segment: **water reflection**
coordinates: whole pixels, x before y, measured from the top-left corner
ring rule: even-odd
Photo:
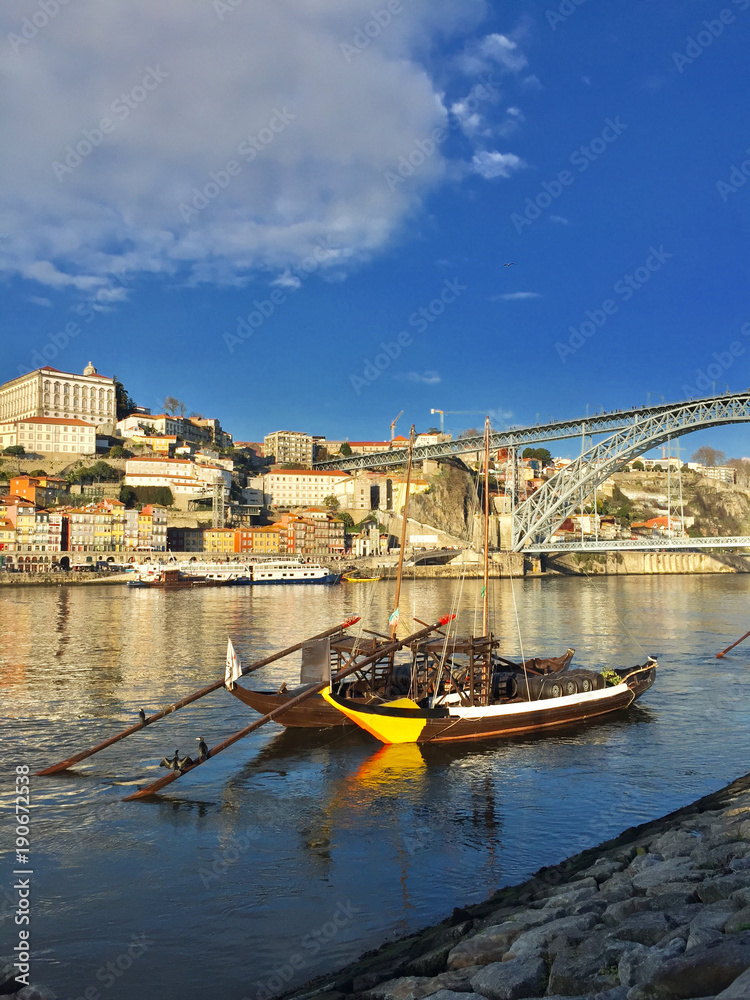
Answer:
[[[713,654],[745,631],[748,581],[743,577],[646,577],[602,580],[552,580],[492,581],[493,623],[510,657],[521,651],[512,610],[515,595],[526,655],[577,649],[575,663],[630,665],[651,651],[661,652],[658,681],[631,712],[547,735],[468,745],[382,747],[360,732],[291,732],[269,725],[173,785],[155,802],[120,803],[122,795],[159,775],[158,761],[165,753],[193,751],[200,734],[213,746],[253,718],[242,704],[221,690],[86,761],[77,770],[33,783],[37,905],[38,976],[62,996],[81,996],[103,963],[119,954],[131,934],[150,933],[157,944],[107,991],[107,1000],[155,994],[197,1000],[217,985],[230,1000],[248,995],[295,949],[306,956],[297,983],[337,966],[398,932],[417,928],[638,822],[660,815],[738,776],[750,749],[750,708],[742,697],[750,668],[750,647],[717,662]],[[247,663],[354,614],[364,614],[363,626],[382,631],[389,611],[390,589],[378,587],[269,588],[265,591],[131,592],[110,587],[5,588],[0,594],[0,753],[38,768],[111,735],[136,719],[140,706],[150,712],[222,676],[227,633]],[[450,609],[454,595],[450,581],[406,582],[402,602],[402,627],[410,632],[409,614],[429,621]],[[349,901],[357,915],[312,956],[300,943]],[[300,654],[262,669],[258,686],[273,687],[296,679]],[[481,584],[468,581],[458,629],[470,630]],[[174,927],[179,927],[181,961],[174,962]],[[0,803],[10,804],[6,785]]]

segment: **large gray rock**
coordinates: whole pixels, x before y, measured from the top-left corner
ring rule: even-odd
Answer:
[[[750,995],[750,968],[741,975],[729,986],[716,996],[715,1000],[746,1000]]]
[[[637,943],[632,943],[622,955],[618,965],[618,973],[620,982],[623,986],[630,987],[646,981],[667,961],[678,956],[684,949],[684,942],[680,939],[673,939],[661,948],[648,947]]]
[[[625,866],[624,861],[606,857],[600,857],[592,867],[588,869],[586,874],[591,877],[600,885],[611,878],[615,874],[622,871]]]
[[[606,926],[617,927],[621,922],[634,913],[651,909],[651,901],[643,897],[632,897],[609,905],[603,914],[602,919]]]
[[[745,907],[730,915],[723,929],[725,933],[730,934],[738,933],[746,930],[750,930],[750,907]]]
[[[537,891],[533,897],[537,900],[548,900],[556,896],[564,895],[569,892],[575,892],[585,888],[597,890],[598,885],[595,879],[591,876],[587,876],[576,880],[554,886],[548,886]]]
[[[585,885],[579,888],[568,887],[563,893],[552,896],[548,898],[544,905],[544,909],[557,908],[570,908],[577,904],[587,900],[598,894],[598,887],[594,881],[594,885]]]
[[[446,989],[442,989],[435,993],[431,994],[427,1000],[486,1000],[477,993],[469,992],[457,992]]]
[[[706,944],[724,930],[726,924],[737,908],[737,904],[730,900],[721,900],[715,903],[703,906],[700,911],[690,922],[690,932],[687,942],[686,950],[690,951],[695,947]]]
[[[698,845],[702,839],[700,832],[694,829],[678,828],[665,833],[651,843],[651,851],[660,855],[665,859],[670,859],[676,857],[683,857],[690,854]]]
[[[582,914],[577,916],[564,917],[541,926],[527,931],[515,939],[504,956],[502,960],[525,956],[535,956],[540,953],[545,954],[553,941],[560,937],[564,944],[574,943],[583,939],[588,931],[598,922],[593,914]]]
[[[729,864],[732,860],[745,857],[750,851],[750,842],[736,841],[731,841],[711,848],[704,844],[696,845],[690,853],[691,860],[699,867],[723,867]]]
[[[634,913],[627,917],[616,926],[613,931],[621,940],[635,942],[648,946],[653,946],[663,939],[672,928],[664,914],[657,912],[645,911]]]
[[[471,985],[474,990],[489,1000],[519,1000],[543,993],[546,982],[546,967],[542,958],[519,958],[504,962],[498,962],[487,966],[471,978]]]
[[[418,1000],[425,995],[424,986],[431,981],[425,977],[416,977],[411,976],[392,979],[373,987],[362,994],[366,1000]]]
[[[449,970],[461,969],[473,965],[485,965],[501,959],[515,939],[524,933],[527,928],[525,922],[507,921],[497,926],[489,928],[458,943],[450,952],[448,956],[447,965]]]
[[[745,933],[731,938],[725,938],[703,947],[694,949],[664,963],[641,983],[633,987],[628,994],[628,1000],[684,1000],[688,998],[713,996],[733,983],[750,965],[750,934]]]
[[[588,993],[594,994],[613,987],[619,984],[618,971],[619,954],[615,957],[608,958],[605,954],[593,955],[580,954],[574,950],[566,950],[555,957],[550,972],[548,988],[550,992],[562,995],[578,995]]]
[[[626,874],[631,878],[635,875],[640,873],[665,861],[662,856],[643,849],[634,857],[624,874]]]
[[[705,903],[711,903],[731,897],[735,892],[748,888],[750,882],[750,878],[746,872],[733,874],[705,879],[697,888],[697,893],[700,900]]]
[[[705,874],[695,870],[693,863],[690,859],[683,857],[677,857],[652,864],[634,875],[632,883],[636,892],[644,894],[650,889],[669,883],[701,882]]]

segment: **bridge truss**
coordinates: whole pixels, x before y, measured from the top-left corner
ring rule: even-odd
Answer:
[[[666,413],[683,403],[664,404],[658,406],[637,408],[599,414],[568,420],[492,432],[490,439],[490,450],[503,448],[521,448],[546,442],[578,437],[604,434],[626,429],[638,420]],[[314,463],[314,469],[356,470],[377,469],[396,466],[406,466],[408,450],[404,447],[376,453],[336,458]],[[416,447],[414,453],[414,462],[430,459],[438,460],[470,453],[482,454],[485,438],[481,435]],[[710,403],[713,399],[730,398],[726,397],[710,397],[699,402]]]
[[[638,456],[668,440],[703,428],[750,420],[750,391],[635,411],[627,426],[585,451],[569,465],[557,473],[516,509],[513,526],[513,551],[532,550],[549,544],[553,533],[593,490],[615,472]],[[550,551],[563,551],[559,545],[551,544]],[[690,539],[693,548],[697,539]],[[747,544],[741,540],[734,544]],[[673,547],[671,539],[667,547]]]

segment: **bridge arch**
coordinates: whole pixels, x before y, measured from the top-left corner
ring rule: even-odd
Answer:
[[[750,392],[677,404],[635,417],[630,425],[593,446],[553,476],[516,509],[513,526],[513,551],[519,551],[530,545],[547,543],[556,529],[579,504],[581,495],[587,496],[610,476],[635,458],[668,440],[708,427],[750,421]]]

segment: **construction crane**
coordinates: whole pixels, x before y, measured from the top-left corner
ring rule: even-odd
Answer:
[[[395,429],[397,423],[400,418],[403,414],[403,409],[399,413],[390,424],[390,440],[393,441]]]
[[[444,432],[444,414],[455,415],[486,415],[486,411],[446,411],[434,408],[430,410],[431,414],[440,413],[440,430],[441,436]]]

